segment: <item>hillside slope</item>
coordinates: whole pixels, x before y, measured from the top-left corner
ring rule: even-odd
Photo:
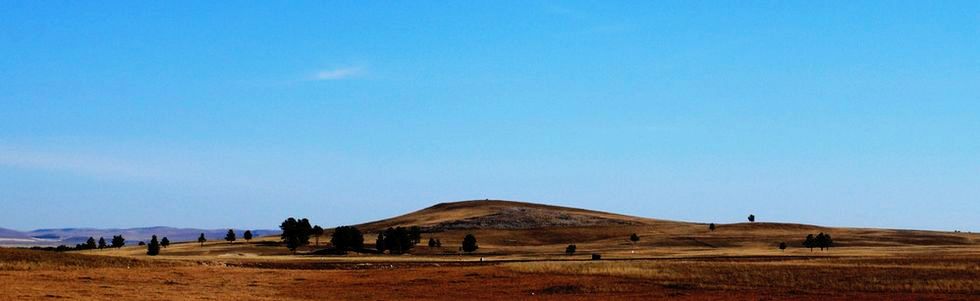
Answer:
[[[420,226],[427,231],[438,231],[468,229],[534,229],[556,227],[611,226],[635,226],[652,225],[662,221],[651,219],[575,208],[502,200],[472,200],[458,202],[442,203],[417,211],[391,218],[362,224],[360,228],[371,231],[398,226]]]

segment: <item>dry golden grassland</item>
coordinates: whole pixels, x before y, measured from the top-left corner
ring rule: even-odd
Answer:
[[[663,284],[701,289],[727,290],[760,289],[764,288],[813,293],[864,292],[948,293],[957,294],[980,294],[980,263],[977,258],[963,259],[903,258],[882,260],[875,258],[816,258],[767,261],[748,261],[736,259],[722,260],[658,260],[636,261],[560,262],[508,263],[504,265],[516,271],[541,274],[594,275],[614,276],[644,279]]]

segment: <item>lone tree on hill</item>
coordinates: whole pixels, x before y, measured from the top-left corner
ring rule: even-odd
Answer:
[[[232,243],[236,240],[236,236],[235,232],[231,229],[229,229],[224,239],[230,243]]]
[[[95,239],[93,238],[95,237],[89,237],[84,246],[85,249],[95,249],[97,248],[97,244]]]
[[[571,244],[567,246],[565,250],[565,253],[570,256],[575,254],[577,248],[575,244]]]
[[[314,229],[310,225],[309,221],[305,218],[298,220],[291,217],[287,219],[279,226],[282,231],[281,240],[287,245],[285,246],[295,254],[297,248],[304,246],[309,244],[309,239]]]
[[[779,246],[777,247],[782,251],[783,251],[787,248],[787,244],[784,242],[780,242]]]
[[[343,253],[350,251],[355,251],[363,249],[363,235],[355,226],[340,226],[335,229],[331,237],[331,245],[339,251]]]
[[[477,241],[474,235],[472,234],[467,234],[464,238],[462,242],[462,249],[464,252],[471,253],[475,251],[479,248]]]
[[[751,222],[755,222],[755,218],[756,219],[754,215],[755,214],[751,214],[748,216],[748,220]]]
[[[315,244],[317,248],[319,245],[319,241],[320,237],[324,234],[324,229],[318,225],[317,225],[313,227],[312,231],[312,235],[313,235],[315,239]]]
[[[709,225],[709,229],[710,231],[714,231],[716,229],[716,225],[714,223],[710,223]]]
[[[160,242],[160,246],[164,247],[162,248],[166,248],[170,245],[170,241],[167,237],[163,237]]]
[[[253,237],[252,233],[250,230],[246,230],[243,234],[243,239],[247,241],[245,242],[249,242]]]
[[[107,243],[104,237],[100,237],[99,241],[98,242],[98,249],[103,249],[107,247]]]
[[[111,241],[111,247],[114,248],[120,248],[124,246],[125,244],[125,240],[122,235],[114,235]]]
[[[155,256],[159,254],[160,250],[160,245],[155,234],[151,238],[150,242],[147,246],[147,255],[151,256]]]
[[[635,233],[634,233],[630,235],[629,240],[635,245],[640,239],[640,237]]]
[[[200,244],[202,248],[203,246],[203,245],[207,240],[204,234],[205,233],[200,233],[200,235],[198,239],[197,240]]]

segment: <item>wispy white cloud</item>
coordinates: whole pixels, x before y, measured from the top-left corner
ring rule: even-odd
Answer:
[[[325,70],[321,70],[315,73],[312,79],[318,81],[338,80],[347,79],[359,76],[364,74],[367,71],[362,67],[354,66],[356,67],[348,67],[332,69]]]

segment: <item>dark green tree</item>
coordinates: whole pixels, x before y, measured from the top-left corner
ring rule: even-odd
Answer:
[[[355,226],[341,226],[336,228],[331,236],[331,245],[338,251],[345,253],[349,251],[355,251],[363,249],[363,235]]]
[[[833,243],[831,238],[829,234],[825,234],[821,232],[815,237],[814,242],[815,245],[822,250],[829,249],[832,245]]]
[[[429,248],[433,248],[436,247],[436,242],[434,238],[430,238],[428,241],[428,246]]]
[[[243,234],[243,239],[247,241],[245,242],[249,242],[253,237],[253,235],[251,231],[250,230],[246,230]]]
[[[777,247],[782,251],[783,251],[788,247],[786,243],[784,242],[780,242],[779,246]]]
[[[752,214],[751,214],[748,216],[748,220],[751,222],[755,222],[756,219],[754,215]]]
[[[320,237],[325,233],[324,229],[318,225],[317,225],[312,228],[312,234],[315,238],[315,246],[318,247],[319,245],[319,241]]]
[[[421,228],[418,226],[411,226],[408,231],[409,237],[413,244],[417,244],[421,242]]]
[[[111,241],[111,247],[114,248],[120,248],[124,246],[125,246],[125,240],[123,236],[121,235],[114,235]]]
[[[203,245],[207,240],[204,234],[205,233],[200,233],[200,235],[197,240],[200,244],[202,248],[203,246]]]
[[[714,231],[716,229],[716,225],[714,223],[710,223],[709,225],[709,229],[710,231]]]
[[[635,245],[640,239],[640,237],[635,233],[634,233],[630,235],[629,240]]]
[[[93,238],[95,237],[89,237],[85,244],[83,245],[84,249],[95,249],[97,248],[97,244],[95,239]]]
[[[570,256],[573,255],[576,251],[577,247],[575,244],[571,244],[567,246],[565,250],[565,253]]]
[[[98,242],[98,249],[103,249],[107,247],[107,243],[104,237],[100,237],[99,241]]]
[[[807,248],[809,248],[812,253],[813,249],[813,248],[817,247],[815,238],[813,234],[808,234],[805,239],[802,245]]]
[[[229,229],[226,234],[225,238],[224,239],[230,243],[232,243],[236,240],[236,236],[235,232],[231,229]]]
[[[464,238],[462,242],[462,249],[464,252],[471,253],[477,250],[479,247],[477,243],[477,240],[473,234],[467,234]]]
[[[171,243],[169,239],[167,237],[163,237],[160,242],[160,246],[164,247],[162,248],[167,248],[170,244]]]
[[[384,248],[389,251],[390,254],[403,254],[409,252],[414,246],[414,244],[409,230],[402,227],[398,227],[394,228],[389,228],[384,231]]]
[[[151,238],[150,242],[147,246],[147,255],[151,256],[155,256],[159,254],[160,250],[160,245],[155,234]]]
[[[310,235],[312,235],[313,229],[306,218],[298,220],[294,218],[290,217],[283,222],[280,226],[281,231],[282,229],[281,239],[286,245],[288,249],[295,253],[298,248],[309,244]]]
[[[378,233],[375,244],[375,247],[378,252],[378,253],[382,253],[386,250],[385,241],[384,231],[382,231]]]

